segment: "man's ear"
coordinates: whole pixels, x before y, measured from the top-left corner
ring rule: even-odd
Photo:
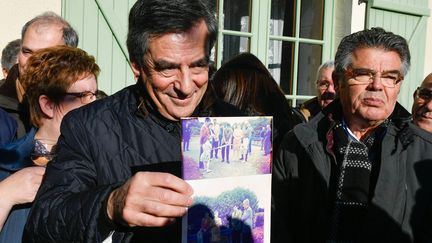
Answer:
[[[334,86],[334,88],[336,92],[337,95],[339,92],[339,74],[338,76],[334,70],[332,73],[332,78]]]
[[[134,76],[135,80],[137,80],[140,75],[140,69],[139,65],[135,62],[131,62],[132,69]]]
[[[6,78],[8,74],[8,70],[6,68],[2,68],[2,71],[4,79],[6,79]]]
[[[39,96],[39,105],[42,111],[48,118],[52,118],[54,117],[54,113],[55,105],[46,95],[43,95]]]

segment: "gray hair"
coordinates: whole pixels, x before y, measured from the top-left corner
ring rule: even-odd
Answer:
[[[321,73],[324,69],[333,68],[334,68],[335,64],[334,65],[334,61],[330,60],[328,61],[327,61],[321,64],[318,69],[317,72],[316,76],[316,80],[318,80],[321,74]]]
[[[2,51],[1,64],[2,68],[8,71],[12,68],[12,66],[16,64],[17,60],[17,56],[20,50],[21,46],[21,39],[17,39],[8,43]]]
[[[407,41],[402,37],[391,32],[388,32],[381,28],[371,28],[369,31],[369,29],[357,32],[344,37],[341,42],[336,53],[335,60],[335,69],[334,74],[339,81],[343,75],[345,69],[352,64],[352,55],[354,51],[363,48],[377,48],[398,53],[402,64],[400,72],[404,76],[407,74],[410,67],[410,53]]]
[[[58,24],[63,26],[62,30],[63,32],[63,37],[64,41],[67,46],[76,47],[78,46],[78,42],[79,40],[78,35],[76,32],[67,21],[55,13],[51,11],[47,11],[35,17],[26,23],[23,27],[21,33],[21,38],[24,39],[24,36],[27,30],[30,26],[34,24],[37,25],[43,25]]]

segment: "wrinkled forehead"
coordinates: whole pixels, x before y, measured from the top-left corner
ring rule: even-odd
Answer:
[[[60,45],[65,44],[63,37],[63,26],[57,23],[34,23],[29,26],[25,33],[23,37],[23,46],[30,47],[34,45],[42,46],[38,49],[56,45]]]

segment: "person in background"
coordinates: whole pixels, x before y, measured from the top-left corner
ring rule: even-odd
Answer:
[[[53,12],[46,12],[33,18],[24,25],[21,32],[21,37],[22,43],[21,48],[18,54],[18,63],[11,68],[4,83],[0,88],[0,107],[6,111],[16,120],[18,125],[17,134],[17,138],[22,137],[31,127],[27,103],[23,98],[25,92],[21,80],[19,76],[23,74],[28,58],[36,51],[41,49],[58,45],[64,45],[76,47],[78,44],[78,36],[68,22]]]
[[[297,126],[285,137],[280,150],[274,157],[272,189],[272,242],[432,242],[431,220],[432,196],[431,192],[432,156],[432,138],[429,134],[411,123],[410,114],[396,102],[401,86],[410,66],[410,53],[407,41],[402,37],[381,28],[372,28],[353,33],[343,38],[336,52],[335,61],[334,81],[338,91],[338,98],[326,107],[312,120]]]
[[[334,68],[334,61],[328,61],[320,65],[317,72],[316,88],[317,96],[305,102],[301,105],[299,110],[303,115],[306,122],[313,118],[313,117],[334,100],[336,96],[336,93],[332,75]]]
[[[61,135],[58,144],[57,156],[48,164],[44,179],[34,202],[26,227],[26,239],[30,242],[101,242],[105,240],[116,242],[181,242],[181,222],[178,218],[184,215],[192,202],[193,188],[181,178],[181,117],[196,117],[237,116],[241,113],[234,107],[217,99],[208,85],[209,57],[217,35],[217,24],[214,10],[210,9],[207,1],[197,0],[141,0],[135,2],[130,11],[129,17],[127,45],[133,71],[138,79],[136,83],[108,97],[69,113],[62,122]]]
[[[221,66],[214,75],[211,82],[218,97],[227,102],[237,107],[248,116],[273,116],[274,131],[274,138],[273,143],[275,148],[278,146],[284,134],[290,130],[297,124],[302,122],[302,118],[296,115],[285,97],[285,95],[262,62],[257,57],[250,53],[243,53],[236,56]]]
[[[432,97],[432,72],[426,76],[422,83],[420,87],[417,88],[413,95],[414,101],[412,107],[412,111],[413,123],[425,130],[432,133],[432,101],[431,103]]]
[[[97,81],[96,80],[100,70],[94,58],[82,50],[77,48],[64,46],[57,46],[36,51],[28,60],[25,73],[20,77],[23,87],[27,90],[26,94],[29,104],[31,120],[34,128],[20,140],[8,145],[8,149],[0,147],[0,198],[0,225],[4,225],[0,233],[0,242],[21,242],[24,227],[30,208],[28,203],[32,202],[39,187],[45,171],[44,167],[54,155],[55,144],[60,134],[60,125],[64,116],[70,111],[96,100]],[[21,160],[14,159],[21,158]]]
[[[0,146],[7,143],[12,142],[16,137],[17,123],[7,112],[0,108],[0,125],[1,123],[0,130]]]
[[[11,69],[17,62],[17,56],[20,50],[21,46],[21,39],[17,39],[8,43],[2,51],[1,60],[1,65],[4,78],[0,80],[0,87],[3,85]],[[17,134],[18,124],[16,120],[5,110],[2,108],[0,108],[0,124],[2,124],[0,127],[0,145],[10,142],[17,138]],[[0,97],[0,107],[3,102],[4,103]],[[16,76],[18,72],[14,72],[16,73],[11,76]]]
[[[4,82],[5,80],[8,75],[10,69],[16,64],[17,64],[17,57],[19,52],[21,48],[21,39],[17,39],[8,43],[2,51],[1,60],[1,65],[3,74],[3,78],[0,82],[0,87]]]

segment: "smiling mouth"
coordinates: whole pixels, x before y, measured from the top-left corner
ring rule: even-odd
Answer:
[[[189,96],[179,97],[174,97],[170,96],[170,97],[174,104],[175,104],[179,106],[184,106],[189,104],[193,99],[193,95]]]

